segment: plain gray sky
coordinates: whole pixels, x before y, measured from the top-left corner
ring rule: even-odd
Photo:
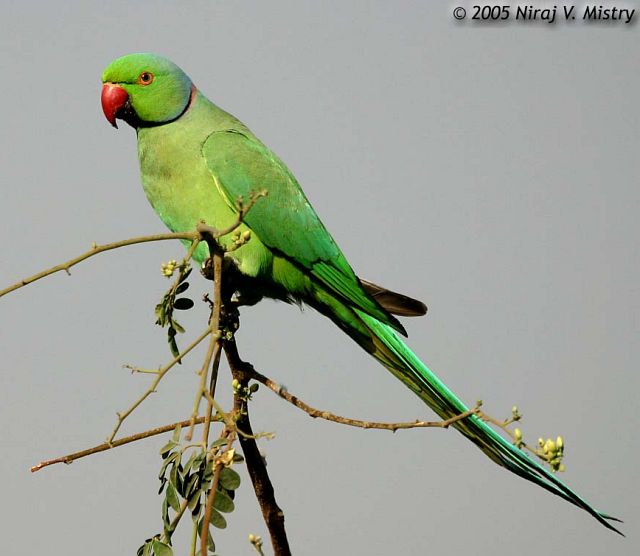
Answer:
[[[211,99],[240,118],[287,162],[359,275],[423,299],[431,308],[426,318],[406,321],[412,347],[469,404],[482,397],[487,411],[502,418],[516,403],[524,414],[525,437],[565,435],[567,483],[597,507],[625,519],[626,541],[607,531],[585,513],[498,468],[454,430],[362,431],[310,419],[264,390],[252,404],[255,429],[277,431],[276,440],[262,443],[296,555],[408,554],[638,554],[639,501],[638,432],[640,269],[638,264],[640,43],[638,25],[454,24],[451,3],[428,2],[105,2],[4,2],[0,9],[0,48],[2,123],[0,217],[3,224],[1,283],[6,284],[75,255],[97,243],[164,230],[140,189],[133,131],[124,125],[117,133],[104,121],[99,102],[101,71],[112,58],[133,51],[157,51],[177,61]],[[160,530],[160,498],[156,496],[160,438],[32,475],[27,469],[40,460],[102,442],[116,417],[145,387],[149,377],[128,375],[122,363],[152,367],[169,359],[163,331],[153,325],[153,308],[168,285],[158,267],[183,252],[177,243],[139,246],[102,256],[0,300],[3,343],[0,397],[3,554],[132,555],[143,540]],[[391,421],[434,417],[419,400],[326,320],[313,312],[267,301],[243,313],[238,341],[245,358],[311,404],[353,417]],[[129,433],[189,416],[198,357],[176,370],[122,430]],[[267,536],[245,472],[230,527],[216,536],[221,555],[253,555],[246,534]],[[190,334],[199,332],[207,312],[200,305],[184,319]],[[198,294],[209,286],[196,278],[191,288]]]

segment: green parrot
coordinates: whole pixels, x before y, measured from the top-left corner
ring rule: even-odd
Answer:
[[[236,199],[264,189],[269,194],[257,202],[244,218],[239,231],[250,231],[250,241],[225,255],[233,272],[233,287],[240,299],[252,304],[265,297],[311,306],[327,317],[399,379],[444,420],[465,412],[468,408],[401,340],[406,331],[394,315],[410,316],[424,314],[427,308],[420,302],[359,279],[308,201],[295,178],[282,161],[240,121],[208,100],[177,65],[162,57],[147,53],[136,53],[117,58],[103,71],[101,103],[106,119],[117,128],[116,119],[122,119],[135,129],[143,188],[149,201],[167,227],[174,232],[191,231],[201,219],[220,230],[237,221]],[[585,510],[606,527],[620,533],[608,520],[618,520],[595,509],[553,475],[500,435],[477,416],[472,415],[452,425],[496,463]],[[209,255],[206,245],[201,243],[193,256],[201,264]],[[222,246],[233,244],[230,234],[219,239]]]

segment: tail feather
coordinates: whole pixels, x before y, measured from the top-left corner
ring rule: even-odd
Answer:
[[[390,290],[363,279],[359,278],[361,284],[370,296],[378,302],[385,310],[394,315],[410,317],[421,316],[427,314],[427,306],[422,302],[410,297]]]
[[[407,346],[391,328],[361,311],[354,309],[365,326],[370,330],[373,346],[372,355],[413,391],[444,420],[465,412],[469,409]],[[510,443],[476,415],[472,415],[451,425],[473,442],[489,457],[496,463],[527,480],[532,482],[588,512],[604,526],[624,536],[621,532],[607,521],[621,521],[598,511],[570,489],[555,476],[530,458],[521,450]]]

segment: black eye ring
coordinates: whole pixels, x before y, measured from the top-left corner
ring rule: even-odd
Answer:
[[[144,85],[148,85],[152,83],[154,79],[154,75],[151,72],[145,71],[140,74],[140,75],[138,79],[139,84]]]

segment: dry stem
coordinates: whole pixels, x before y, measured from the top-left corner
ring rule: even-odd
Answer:
[[[77,452],[72,453],[52,459],[43,461],[30,468],[31,472],[36,472],[47,466],[60,463],[70,464],[74,461],[82,458],[130,443],[174,430],[177,426],[186,427],[191,423],[191,419],[173,423],[152,429],[113,441],[112,443],[105,442],[96,446]],[[199,417],[195,420],[196,424],[200,424],[204,422],[204,417]]]
[[[376,429],[389,430],[394,432],[400,429],[425,428],[447,428],[458,421],[462,420],[472,415],[485,415],[480,409],[480,403],[474,408],[452,417],[446,420],[438,421],[422,421],[418,420],[407,422],[379,422],[367,421],[340,416],[330,412],[313,408],[292,394],[269,378],[254,370],[248,374],[251,378],[261,383],[274,392],[283,399],[305,412],[312,418],[319,418],[345,425],[367,429]]]
[[[0,290],[0,297],[50,275],[63,271],[70,275],[69,269],[83,261],[97,254],[122,247],[141,243],[179,239],[188,240],[194,240],[199,238],[199,233],[195,232],[181,232],[179,233],[172,233],[158,234],[143,236],[101,245],[94,244],[90,250],[74,258],[24,279],[4,289]]]
[[[117,413],[117,422],[112,432],[107,441],[107,443],[111,444],[125,419],[152,393],[156,391],[155,389],[159,383],[169,370],[175,366],[179,362],[191,351],[204,340],[207,336],[211,334],[211,329],[207,328],[200,336],[168,364],[158,370],[156,376],[151,385],[126,411]]]

